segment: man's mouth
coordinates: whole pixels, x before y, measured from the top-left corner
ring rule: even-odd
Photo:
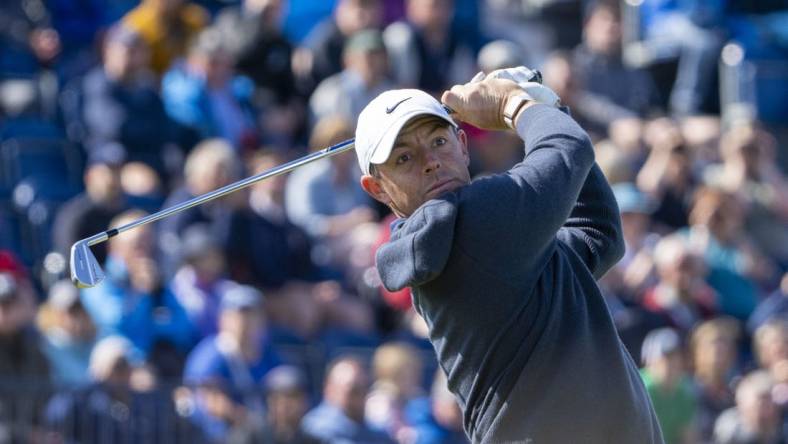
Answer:
[[[454,179],[447,179],[443,180],[439,180],[436,184],[429,188],[426,194],[430,196],[434,197],[442,193],[453,189],[454,182],[457,181]]]

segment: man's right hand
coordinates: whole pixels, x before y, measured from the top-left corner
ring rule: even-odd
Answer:
[[[506,102],[509,98],[524,93],[518,84],[510,80],[490,78],[477,82],[472,82],[461,85],[456,85],[442,95],[441,100],[444,104],[453,110],[455,118],[480,128],[494,130],[504,130],[508,128],[504,120],[503,113]]]
[[[470,82],[463,85],[458,85],[443,94],[441,101],[456,113],[456,118],[481,128],[490,129],[508,129],[503,117],[503,112],[507,102],[511,98],[518,95],[523,95],[529,99],[528,103],[519,110],[521,111],[533,103],[542,103],[552,106],[560,106],[560,98],[549,88],[541,84],[541,76],[536,72],[522,66],[517,68],[500,69],[487,74],[480,72]]]

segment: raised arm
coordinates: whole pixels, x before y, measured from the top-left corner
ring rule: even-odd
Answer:
[[[622,235],[620,218],[617,204],[611,189],[599,167],[595,164],[588,175],[575,205],[563,226],[557,233],[558,239],[566,244],[579,255],[593,275],[597,279],[603,276],[624,254],[624,243]]]
[[[558,231],[564,224],[575,206],[586,178],[594,163],[593,147],[587,135],[572,118],[554,106],[528,102],[516,116],[516,130],[525,143],[525,159],[505,174],[478,180],[464,192],[463,219],[468,221],[468,226],[478,227],[473,231],[486,234],[477,236],[472,232],[464,241],[469,251],[482,258],[493,248],[497,252],[496,257],[507,256],[528,268],[539,265],[549,252]],[[458,111],[458,118],[474,125],[492,129],[507,128],[495,117],[503,114],[498,110],[518,95],[517,84],[513,90],[508,90],[504,80],[486,80],[480,84],[473,83],[453,88],[450,95],[444,94],[444,103]],[[496,95],[488,91],[503,90],[504,98],[497,97],[499,108],[475,109],[470,106],[475,103],[485,104],[484,98]],[[490,243],[492,233],[500,233],[502,242]]]

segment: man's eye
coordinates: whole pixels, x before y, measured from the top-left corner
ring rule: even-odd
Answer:
[[[444,137],[439,137],[435,139],[434,144],[438,146],[441,146],[446,144],[447,143],[447,139]]]
[[[400,165],[406,162],[411,158],[409,154],[401,154],[403,155],[398,156],[396,160],[396,164],[399,165]]]

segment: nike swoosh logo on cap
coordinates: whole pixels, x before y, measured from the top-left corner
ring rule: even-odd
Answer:
[[[391,114],[400,104],[412,98],[413,97],[408,97],[404,99],[403,99],[396,103],[392,106],[386,108],[386,112],[387,114]]]

